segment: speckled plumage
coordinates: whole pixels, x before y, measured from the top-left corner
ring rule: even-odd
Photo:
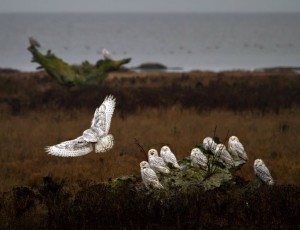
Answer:
[[[264,160],[258,159],[257,158],[254,162],[254,167],[253,165],[254,171],[255,173],[258,178],[266,184],[271,185],[275,184],[274,183],[274,181],[268,169],[263,161]]]
[[[144,184],[148,189],[149,187],[150,186],[154,186],[152,187],[162,189],[164,188],[159,181],[159,180],[154,170],[150,168],[150,167],[148,163],[149,162],[143,161],[140,163],[141,173],[142,180]]]
[[[151,168],[156,172],[165,173],[163,174],[168,174],[170,173],[170,169],[169,168],[164,161],[163,158],[158,156],[158,153],[156,149],[150,149],[148,152],[148,161]]]
[[[178,163],[176,157],[169,147],[168,146],[164,146],[161,148],[160,155],[163,159],[165,163],[169,163],[173,165],[173,167],[180,169],[181,169],[181,168]]]
[[[223,144],[217,144],[215,151],[214,149],[214,154],[217,158],[218,157],[229,166],[232,167],[235,165],[234,162],[234,161],[232,157],[228,151],[227,150],[225,145]]]
[[[195,148],[191,150],[191,154],[190,158],[191,160],[191,165],[194,167],[203,168],[201,169],[208,170],[208,160],[207,158],[202,152],[199,148]]]
[[[217,145],[214,140],[210,137],[206,137],[205,139],[204,137],[203,144],[203,148],[207,151],[215,152],[213,151],[215,150]]]
[[[249,160],[248,159],[248,157],[245,150],[244,151],[244,146],[242,144],[236,136],[232,136],[229,138],[228,145],[228,149],[230,153],[231,153],[234,158],[239,158],[245,161]]]

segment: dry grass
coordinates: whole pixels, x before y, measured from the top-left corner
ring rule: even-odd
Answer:
[[[145,159],[145,155],[140,150],[134,142],[135,137],[146,150],[152,146],[159,148],[164,144],[169,144],[179,159],[189,155],[191,149],[205,137],[213,135],[215,127],[217,126],[217,134],[224,142],[228,133],[239,137],[244,145],[249,157],[249,161],[239,173],[247,179],[254,179],[252,165],[255,158],[262,158],[270,170],[276,182],[281,184],[300,183],[299,167],[300,163],[300,137],[298,133],[300,129],[300,108],[283,110],[278,114],[268,113],[263,116],[252,112],[235,113],[223,110],[216,110],[200,113],[192,109],[183,109],[178,106],[174,106],[167,109],[146,109],[125,117],[118,114],[118,109],[112,120],[111,132],[115,137],[116,142],[114,148],[109,152],[98,155],[94,153],[78,158],[61,158],[47,155],[44,150],[44,146],[56,144],[67,139],[72,139],[80,135],[90,124],[94,109],[78,109],[64,110],[60,108],[54,109],[35,110],[19,116],[12,116],[3,109],[0,115],[1,130],[0,135],[0,176],[1,182],[0,191],[7,190],[14,186],[26,185],[34,187],[41,182],[43,176],[50,175],[56,178],[67,178],[71,182],[82,180],[102,181],[123,175],[132,174],[139,174],[139,162]]]

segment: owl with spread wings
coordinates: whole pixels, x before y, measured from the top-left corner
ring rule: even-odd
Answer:
[[[47,153],[53,155],[63,157],[76,157],[85,155],[93,151],[95,146],[95,152],[98,153],[105,152],[111,149],[114,144],[114,140],[113,135],[109,134],[109,131],[112,117],[115,107],[116,99],[111,95],[106,96],[103,102],[100,107],[95,110],[94,116],[91,123],[91,127],[85,130],[82,135],[72,140],[66,141],[56,145],[46,147],[45,149]]]

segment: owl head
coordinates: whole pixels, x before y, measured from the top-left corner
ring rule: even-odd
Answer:
[[[254,162],[254,166],[257,167],[263,165],[264,165],[264,163],[262,159],[256,159]]]
[[[140,163],[140,167],[141,169],[150,168],[149,163],[147,161],[143,161],[141,162]]]
[[[197,154],[201,153],[201,150],[198,148],[193,148],[191,152],[191,156],[193,157]]]
[[[158,153],[156,149],[150,149],[148,152],[148,157],[153,156],[158,156]]]
[[[206,137],[205,139],[204,137],[203,144],[203,148],[206,150],[210,150],[212,151],[215,147],[216,144],[215,144],[214,140],[210,137]]]
[[[163,146],[161,149],[162,152],[166,152],[170,151],[170,148],[167,146]]]
[[[235,141],[239,142],[239,141],[238,137],[234,136],[231,136],[229,139],[230,142],[234,142]]]

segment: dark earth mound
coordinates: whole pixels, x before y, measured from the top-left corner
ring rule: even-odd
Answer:
[[[147,191],[140,182],[140,178],[132,177],[111,181],[107,183],[94,184],[81,182],[81,189],[74,194],[67,190],[63,181],[55,182],[51,177],[45,177],[42,185],[36,190],[26,187],[16,187],[10,192],[2,193],[0,203],[1,229],[300,229],[300,187],[295,185],[287,185],[263,186],[255,188],[254,184],[237,177],[234,184],[205,192],[199,188],[184,192],[177,190],[172,192],[164,190],[156,191]]]

